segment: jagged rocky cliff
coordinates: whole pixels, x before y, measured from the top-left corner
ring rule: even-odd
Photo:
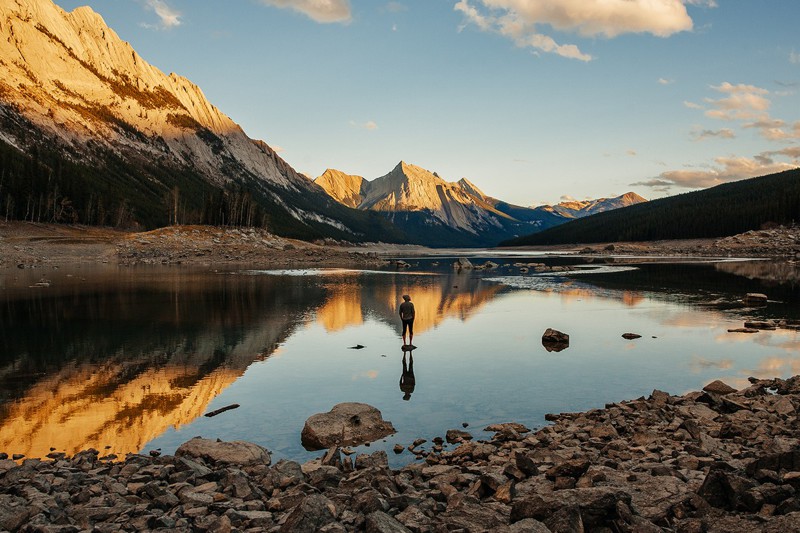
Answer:
[[[315,180],[331,197],[345,205],[363,210],[377,211],[424,244],[437,245],[494,245],[508,235],[522,235],[539,231],[573,219],[645,200],[632,193],[615,198],[529,208],[514,205],[488,196],[465,177],[456,182],[447,182],[435,173],[401,161],[390,173],[371,181],[330,168]]]

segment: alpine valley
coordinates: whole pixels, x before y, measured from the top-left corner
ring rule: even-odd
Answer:
[[[265,142],[249,138],[242,129],[206,99],[200,88],[178,74],[167,75],[146,62],[87,6],[66,12],[48,0],[9,0],[0,5],[0,215],[7,220],[85,224],[147,229],[173,224],[203,224],[265,227],[278,235],[307,239],[332,238],[354,242],[377,241],[444,246],[485,246],[552,227],[579,217],[644,201],[632,192],[617,198],[532,208],[517,206],[488,196],[464,178],[453,184],[422,168],[401,162],[389,173],[372,181],[330,169],[313,182],[293,169]]]

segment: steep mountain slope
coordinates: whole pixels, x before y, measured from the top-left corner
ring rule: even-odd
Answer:
[[[764,224],[794,224],[800,221],[800,168],[779,173],[725,184],[703,190],[655,200],[578,219],[542,232],[503,242],[505,246],[632,241],[717,237],[733,235],[760,228]]]
[[[339,202],[349,207],[356,208],[360,205],[364,198],[367,189],[368,183],[363,177],[354,175],[349,175],[334,169],[327,169],[323,174],[314,180],[316,184],[320,186],[332,197]]]
[[[536,230],[544,220],[559,219],[566,220],[559,216],[546,213],[542,216],[519,219],[495,207],[495,200],[486,196],[475,186],[465,179],[455,183],[447,182],[436,174],[418,166],[401,161],[392,171],[371,181],[335,170],[328,170],[314,181],[331,196],[346,205],[350,205],[364,211],[380,214],[416,242],[432,246],[490,246],[505,238]]]
[[[22,172],[13,173],[0,192],[3,208],[10,217],[44,221],[68,221],[105,224],[156,226],[171,222],[200,222],[265,226],[288,235],[308,237],[328,235],[353,239],[368,237],[376,219],[344,208],[282,160],[265,142],[251,140],[241,128],[209,102],[198,87],[183,77],[165,74],[146,62],[87,6],[67,13],[49,0],[9,0],[0,4],[0,139],[4,147],[3,168],[24,167]],[[398,237],[386,224],[384,241]],[[60,202],[69,202],[66,216]]]

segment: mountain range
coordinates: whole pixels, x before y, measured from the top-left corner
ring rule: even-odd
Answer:
[[[489,196],[466,178],[453,182],[444,181],[438,174],[402,161],[387,174],[370,181],[361,176],[353,175],[334,169],[328,169],[314,181],[332,197],[344,205],[361,210],[380,212],[408,234],[413,235],[431,245],[494,245],[503,235],[515,236],[533,233],[561,224],[572,219],[647,201],[632,191],[619,197],[559,203],[555,206],[525,207],[510,204]]]
[[[483,246],[549,228],[574,218],[644,200],[631,192],[618,198],[534,208],[517,206],[486,195],[466,178],[452,183],[420,167],[402,162],[386,175],[371,181],[331,169],[312,182],[285,162],[266,142],[249,138],[240,126],[207,100],[200,88],[185,78],[163,72],[146,62],[87,6],[66,12],[49,0],[9,0],[0,6],[0,217],[38,222],[63,222],[142,228],[189,223],[263,226],[280,235],[309,239],[329,237],[351,241],[411,242],[436,246]]]

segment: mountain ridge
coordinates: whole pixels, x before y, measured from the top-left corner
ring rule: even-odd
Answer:
[[[562,205],[528,208],[507,203],[487,195],[468,179],[462,178],[455,182],[447,182],[436,173],[401,160],[389,173],[370,181],[360,176],[329,168],[314,181],[334,199],[348,206],[363,210],[380,212],[411,235],[418,234],[421,225],[427,233],[445,228],[461,234],[461,241],[484,245],[493,245],[503,239],[503,235],[540,230],[566,222],[571,219],[646,200],[632,192],[618,197],[577,202],[571,206]]]
[[[1,192],[6,218],[34,221],[64,222],[153,228],[171,223],[197,223],[264,226],[281,235],[309,239],[327,237],[408,243],[408,239],[382,219],[346,208],[292,168],[266,142],[249,138],[238,124],[208,101],[198,85],[174,73],[167,75],[144,60],[103,21],[102,17],[86,6],[67,12],[48,0],[14,0],[0,5],[0,144],[3,165],[14,173]]]

